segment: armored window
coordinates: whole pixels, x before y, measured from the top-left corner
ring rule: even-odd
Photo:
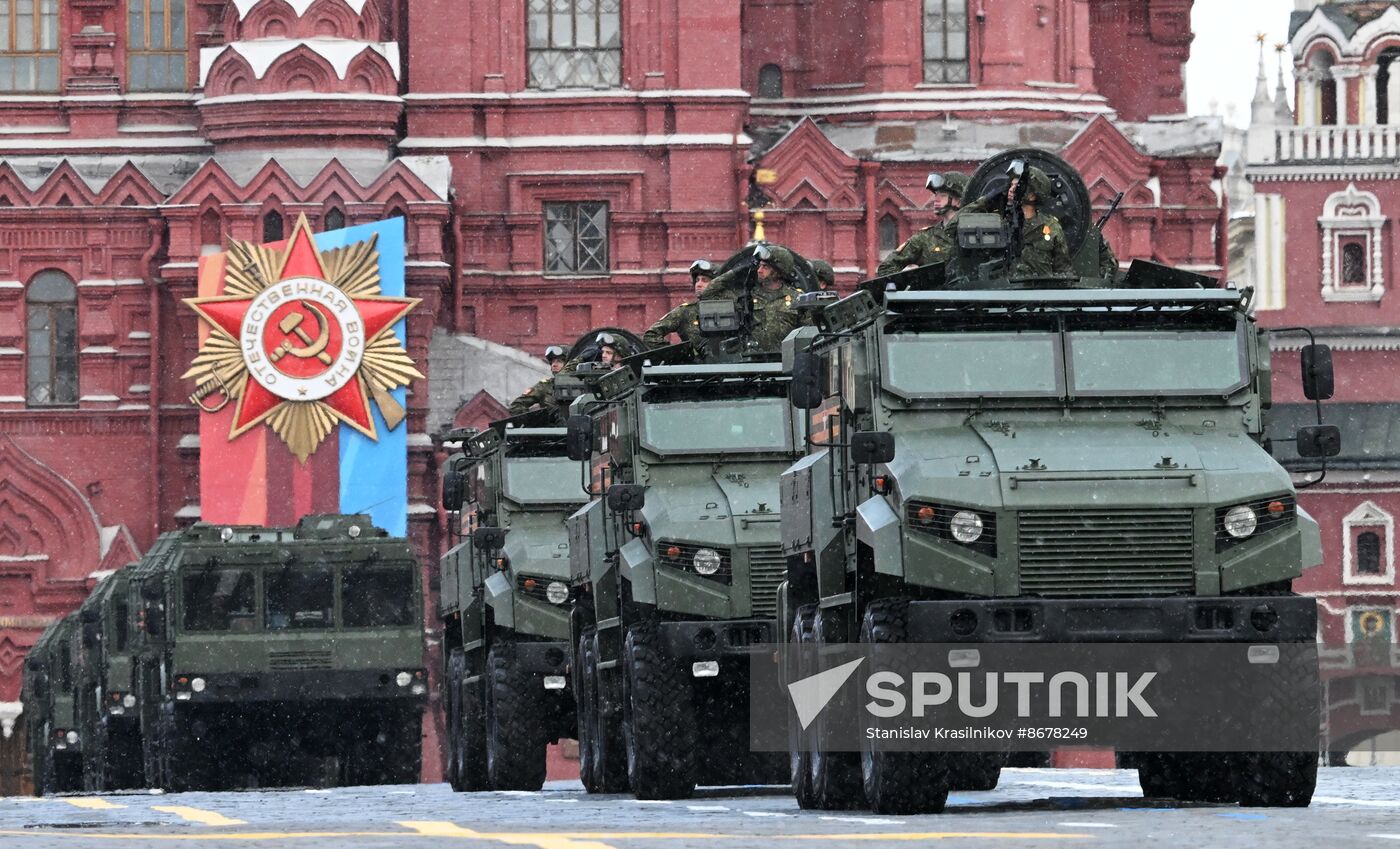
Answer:
[[[1342,246],[1340,281],[1342,285],[1351,286],[1363,286],[1368,284],[1368,274],[1365,244],[1359,241],[1347,241]]]
[[[284,237],[284,220],[281,214],[275,210],[266,213],[263,218],[263,242],[267,243],[281,241]]]
[[[886,258],[898,248],[899,240],[899,222],[893,214],[886,214],[879,219],[878,226],[878,247],[881,260]]]
[[[186,0],[128,0],[127,87],[129,91],[183,91],[187,88],[186,75]]]
[[[544,266],[546,274],[602,274],[608,271],[608,241],[607,237],[608,207],[606,203],[593,202],[589,203],[545,203],[545,249]]]
[[[185,631],[252,631],[256,629],[255,612],[255,575],[249,569],[190,567],[182,575],[182,626]]]
[[[413,572],[410,565],[403,566],[346,568],[342,576],[342,625],[347,628],[368,627],[398,627],[412,625],[416,621]]]
[[[527,0],[528,29],[527,58],[528,83],[531,88],[544,89],[579,88],[615,88],[621,85],[621,0]]]
[[[783,71],[777,64],[767,64],[762,67],[759,72],[757,91],[757,98],[781,98],[783,94]]]
[[[1369,575],[1378,575],[1382,573],[1380,538],[1376,532],[1366,531],[1358,535],[1356,539],[1356,570],[1358,574]]]
[[[269,570],[265,575],[265,617],[267,630],[309,629],[333,627],[334,596],[334,577],[331,568],[315,566]]]
[[[0,0],[0,92],[57,92],[59,87],[59,0]]]
[[[78,372],[76,287],[66,274],[52,270],[39,273],[30,284],[27,294],[27,396],[30,406],[70,405],[78,402]]]
[[[968,25],[967,0],[924,0],[924,81],[930,83],[966,83],[970,81],[968,57]]]

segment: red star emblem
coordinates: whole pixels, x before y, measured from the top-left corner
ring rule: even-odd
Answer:
[[[237,402],[230,440],[268,419],[282,404],[320,401],[334,417],[374,439],[378,438],[370,410],[368,386],[360,368],[366,354],[366,345],[412,310],[419,299],[347,294],[328,282],[326,268],[304,215],[294,229],[275,275],[258,294],[192,299],[186,302],[207,321],[238,342],[250,378]]]

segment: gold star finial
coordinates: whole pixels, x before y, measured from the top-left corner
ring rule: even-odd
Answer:
[[[1266,33],[1261,32],[1256,35],[1256,39],[1261,45],[1265,43],[1267,39]]]

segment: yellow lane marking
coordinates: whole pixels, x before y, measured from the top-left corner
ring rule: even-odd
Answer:
[[[189,822],[212,826],[220,826],[243,825],[246,821],[227,817],[219,813],[186,806],[152,806],[152,810],[173,814]]]
[[[450,837],[478,837],[477,832],[462,827],[450,821],[398,821],[396,824],[414,831],[417,836]]]
[[[117,809],[127,807],[126,805],[116,804],[101,798],[91,797],[79,797],[77,798],[62,798],[58,800],[78,808],[97,810]]]

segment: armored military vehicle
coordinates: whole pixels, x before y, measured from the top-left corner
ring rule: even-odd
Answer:
[[[568,539],[564,521],[583,501],[583,466],[565,456],[564,428],[531,426],[548,423],[548,410],[496,423],[484,432],[449,433],[448,441],[463,440],[463,450],[446,461],[443,476],[443,507],[456,517],[460,541],[441,560],[440,613],[443,625],[443,689],[447,716],[448,778],[456,790],[538,790],[544,781],[546,747],[550,742],[575,735],[574,703],[569,681],[569,616],[575,594],[569,583]]]
[[[51,624],[41,635],[26,657],[22,686],[22,703],[26,724],[35,795],[82,790],[82,762],[83,740],[78,727],[74,697],[75,635],[78,630],[78,616],[74,613]]]
[[[1271,378],[1269,337],[1250,314],[1250,295],[1176,269],[1136,262],[1121,281],[1098,278],[1090,260],[1087,194],[1073,169],[1051,155],[1019,150],[978,170],[967,195],[976,198],[1012,159],[1034,162],[1053,179],[1075,270],[1039,279],[1008,278],[1009,225],[997,215],[979,215],[959,231],[961,268],[924,267],[880,280],[820,312],[820,328],[800,328],[785,341],[795,406],[810,411],[811,452],[782,476],[783,549],[790,565],[781,603],[785,638],[794,643],[1177,642],[1311,643],[1315,638],[1315,602],[1291,592],[1291,582],[1322,559],[1318,526],[1296,503],[1294,483],[1262,442]],[[864,801],[881,812],[939,811],[950,788],[993,787],[1001,761],[997,753],[834,751],[820,717],[793,747],[793,790],[803,808],[849,807]],[[1129,755],[1149,795],[1226,799],[1261,805],[1307,805],[1316,777],[1314,752],[1220,754],[1224,768],[1205,770],[1200,754]],[[1331,395],[1330,353],[1312,345],[1304,353],[1304,387],[1310,399]],[[1319,458],[1337,451],[1337,432],[1320,424],[1298,433],[1299,453]],[[1279,698],[1317,703],[1316,677],[1281,684]]]
[[[633,358],[597,381],[593,394],[578,398],[569,421],[569,456],[588,461],[590,502],[569,519],[570,557],[577,600],[572,623],[582,779],[589,792],[617,792],[629,787],[640,799],[677,798],[690,795],[697,784],[769,782],[786,778],[781,760],[748,751],[748,654],[774,638],[777,592],[785,566],[779,549],[778,476],[798,452],[793,415],[784,397],[788,381],[779,362],[667,364],[661,350]]]
[[[390,537],[363,515],[307,516],[294,527],[273,528],[198,524],[187,530],[165,534],[127,576],[137,664],[135,693],[141,726],[144,772],[148,786],[180,790],[296,784],[415,783],[421,768],[420,728],[426,697],[421,575],[407,540]]]
[[[88,791],[105,791],[144,786],[141,740],[133,673],[134,658],[129,609],[128,571],[124,568],[102,579],[78,610],[78,647],[75,671],[75,706],[79,733],[84,744],[83,785]]]

